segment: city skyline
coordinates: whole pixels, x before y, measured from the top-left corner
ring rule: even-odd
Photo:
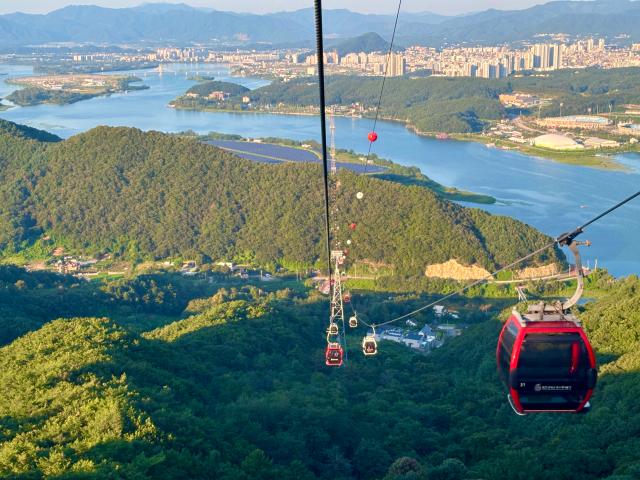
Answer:
[[[298,0],[273,0],[269,2],[262,2],[254,0],[239,2],[232,0],[172,0],[160,2],[146,2],[127,0],[90,0],[80,1],[58,0],[24,0],[18,5],[12,3],[4,5],[0,4],[0,14],[20,12],[27,13],[46,13],[66,6],[82,4],[114,8],[124,8],[137,6],[146,3],[184,3],[196,7],[240,12],[267,13],[288,10],[296,10],[312,6],[312,1],[302,2]],[[549,2],[542,0],[461,0],[457,2],[443,2],[439,0],[403,0],[403,11],[410,12],[431,12],[446,15],[458,15],[493,8],[503,10],[517,10]],[[384,2],[382,6],[378,3],[374,5],[369,0],[324,0],[324,7],[332,9],[343,8],[363,13],[373,13],[386,14],[393,13],[397,5],[395,1]]]

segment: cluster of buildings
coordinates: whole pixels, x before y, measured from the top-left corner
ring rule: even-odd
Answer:
[[[579,130],[600,131],[615,135],[621,135],[633,137],[640,137],[640,124],[627,121],[614,122],[611,118],[595,115],[570,115],[571,116],[541,118],[535,121],[536,124],[547,128],[551,130],[561,129],[570,130]],[[619,145],[613,141],[596,143],[597,138],[589,138],[581,144],[588,148],[591,147],[614,147]],[[635,105],[627,105],[627,113],[634,112]]]
[[[71,256],[65,256],[58,259],[52,264],[57,272],[61,274],[75,274],[81,271],[81,269],[95,265],[98,261],[97,259],[81,260],[75,257]]]
[[[600,149],[617,148],[627,141],[619,137],[627,137],[630,144],[637,144],[640,140],[640,124],[627,121],[616,122],[606,116],[592,115],[571,115],[555,117],[539,118],[531,121],[524,131],[520,129],[522,120],[503,120],[499,122],[488,131],[488,135],[494,137],[525,145],[530,145],[558,151],[593,150]],[[526,136],[522,133],[537,132],[537,136]],[[634,111],[635,105],[627,105],[628,111]],[[535,127],[543,127],[541,130]],[[493,142],[490,146],[496,146]]]
[[[460,77],[501,78],[527,71],[543,72],[565,68],[584,68],[594,66],[609,68],[640,66],[640,44],[634,44],[629,47],[608,47],[603,39],[586,38],[572,43],[566,43],[566,37],[556,36],[550,42],[535,43],[522,48],[515,48],[507,46],[481,47],[453,47],[441,49],[413,45],[402,52],[393,52],[390,56],[385,52],[340,54],[335,51],[326,52],[324,60],[329,72],[339,74],[380,75],[399,76],[419,71],[441,76]],[[152,52],[77,54],[73,56],[73,62],[88,63],[115,61],[120,63],[133,62],[205,62],[230,64],[233,70],[242,75],[260,75],[288,79],[316,74],[317,58],[309,49],[277,49],[269,51],[239,50],[222,52],[204,48],[159,48]]]
[[[499,94],[499,99],[502,104],[509,107],[513,107],[527,109],[536,107],[542,105],[543,101],[541,98],[536,95],[526,93],[522,93],[514,92],[515,93],[503,94]]]
[[[150,59],[150,55],[145,52],[132,53],[110,52],[104,53],[79,54],[73,54],[71,58],[73,62],[81,64],[134,64],[148,62]]]
[[[407,60],[403,54],[393,52],[390,54],[380,52],[374,53],[349,53],[341,57],[336,51],[324,54],[325,65],[333,70],[338,70],[342,69],[343,71],[356,70],[363,74],[382,75],[386,74],[391,77],[403,76],[407,71]],[[306,57],[304,61],[306,65],[311,66],[317,65],[317,58],[314,54]],[[300,55],[292,56],[292,64],[300,60]],[[308,73],[315,73],[315,68],[310,68]]]
[[[518,72],[536,70],[553,70],[561,68],[562,62],[562,47],[558,44],[535,44],[528,50],[512,50],[507,47],[479,47],[467,48],[459,47],[440,50],[422,47],[411,47],[407,51],[409,70],[430,70],[434,75],[459,77],[503,78]]]
[[[342,74],[357,73],[363,75],[387,75],[393,77],[421,71],[440,76],[457,77],[501,78],[527,71],[545,72],[565,68],[583,68],[594,66],[609,68],[640,65],[640,44],[624,49],[606,47],[605,40],[591,38],[567,44],[556,41],[552,43],[537,43],[522,49],[516,49],[506,46],[484,47],[456,47],[440,49],[418,46],[413,46],[400,53],[394,51],[390,56],[385,52],[367,53],[363,52],[340,55],[336,51],[326,52],[323,57],[329,73]],[[206,59],[242,66],[247,74],[256,73],[268,66],[271,72],[280,72],[283,78],[316,74],[317,56],[307,51],[300,50],[293,52],[251,52],[228,54],[217,54]]]
[[[205,60],[204,53],[198,51],[194,48],[163,48],[155,50],[157,52],[149,54],[147,59],[151,61],[180,62],[192,62],[203,61]]]
[[[565,151],[570,150],[596,149],[611,148],[616,148],[620,146],[620,143],[615,140],[596,137],[587,137],[586,139],[579,141],[567,135],[552,133],[538,136],[532,140],[532,145],[553,150],[561,150]]]
[[[447,338],[459,336],[462,332],[462,328],[457,325],[450,323],[440,323],[432,327],[428,324],[423,326],[419,331],[411,328],[405,329],[398,327],[386,327],[378,328],[375,333],[376,341],[387,340],[402,344],[410,348],[423,352],[428,352],[443,345]],[[437,321],[458,319],[460,315],[455,311],[448,311],[445,306],[437,305],[432,310]],[[406,321],[407,327],[417,327],[417,324],[411,320]]]
[[[411,47],[405,52],[410,70],[430,70],[436,75],[460,77],[502,78],[524,71],[548,71],[571,67],[582,67],[609,64],[603,60],[613,54],[614,50],[607,50],[604,39],[596,40],[592,38],[569,45],[561,43],[536,43],[524,49],[512,49],[506,46],[490,47],[456,47],[439,50],[425,47]],[[632,58],[637,56],[629,48]]]
[[[569,115],[571,116],[551,117],[542,118],[536,120],[536,124],[549,128],[579,129],[594,130],[609,130],[613,122],[609,118],[593,115]]]
[[[23,86],[53,91],[61,91],[78,92],[95,89],[107,89],[117,87],[119,81],[124,77],[92,74],[85,74],[81,75],[52,75],[23,77],[15,79],[11,82]]]
[[[195,92],[187,92],[184,96],[188,98],[199,99],[203,98],[214,101],[222,102],[226,100],[231,96],[230,93],[222,91],[212,91],[204,97]],[[249,103],[251,99],[247,96],[243,96],[243,103]]]

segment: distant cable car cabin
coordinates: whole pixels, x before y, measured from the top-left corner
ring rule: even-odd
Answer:
[[[333,366],[337,367],[342,366],[343,362],[343,348],[339,343],[331,342],[327,344],[325,352],[326,366]]]
[[[337,323],[333,322],[331,322],[328,327],[327,332],[330,335],[338,335],[339,331],[339,328]]]
[[[377,341],[373,335],[368,335],[364,337],[362,344],[362,349],[365,356],[372,356],[377,354]]]
[[[349,318],[349,322],[348,323],[350,328],[357,328],[358,326],[358,320],[357,315],[354,314],[354,315]]]
[[[351,294],[349,292],[345,292],[343,296],[343,302],[346,303],[350,303],[351,301]]]
[[[596,383],[597,375],[595,355],[587,337],[576,317],[566,311],[580,299],[583,288],[582,268],[576,242],[572,242],[569,246],[576,257],[578,288],[572,297],[563,304],[551,305],[540,304],[530,307],[526,314],[522,315],[515,310],[502,329],[496,351],[497,366],[501,379],[509,391],[509,401],[516,414],[548,412],[574,413],[585,412],[590,409],[589,401]]]

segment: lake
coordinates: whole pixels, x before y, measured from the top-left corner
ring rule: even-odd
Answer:
[[[426,175],[442,184],[493,196],[499,200],[497,204],[480,207],[492,213],[512,216],[554,236],[574,228],[640,188],[640,155],[620,155],[617,160],[629,167],[627,172],[602,170],[561,164],[516,153],[488,148],[481,144],[429,139],[415,135],[400,124],[391,122],[378,122],[379,140],[374,144],[373,153],[401,164],[417,166]],[[319,139],[319,119],[311,116],[219,113],[179,111],[167,107],[169,101],[186,91],[194,82],[187,80],[192,75],[213,75],[219,80],[236,82],[251,88],[257,88],[268,83],[260,79],[231,77],[227,67],[220,65],[176,65],[167,65],[163,74],[153,71],[126,72],[141,78],[151,89],[97,98],[65,106],[40,105],[36,107],[16,108],[0,113],[1,118],[47,130],[63,137],[68,137],[99,125],[126,126],[169,132],[192,130],[199,133],[214,131],[256,137],[274,136],[298,140]],[[593,241],[593,246],[583,251],[583,258],[592,266],[596,260],[615,275],[640,273],[640,199],[590,227],[582,237]],[[336,122],[336,147],[366,152],[368,145],[367,134],[372,124],[372,120],[337,117]],[[16,65],[0,65],[0,88],[0,97],[16,89],[4,83],[7,78],[32,74],[32,68]]]

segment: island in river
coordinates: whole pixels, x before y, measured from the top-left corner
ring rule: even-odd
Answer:
[[[19,106],[32,106],[46,104],[66,105],[96,97],[136,90],[143,90],[150,87],[142,85],[131,85],[142,80],[133,76],[100,75],[96,74],[88,74],[84,75],[52,75],[23,77],[12,79],[6,83],[25,87],[15,91],[5,98]]]

